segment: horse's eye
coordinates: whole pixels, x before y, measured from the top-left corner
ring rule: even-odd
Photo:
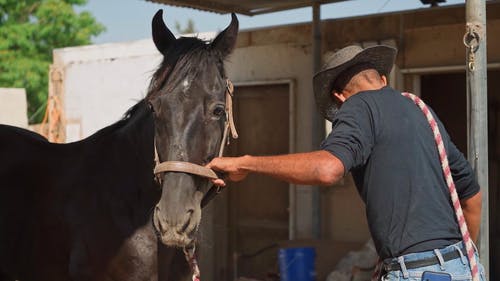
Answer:
[[[225,113],[225,108],[222,106],[217,106],[213,111],[213,115],[217,117],[222,117]]]

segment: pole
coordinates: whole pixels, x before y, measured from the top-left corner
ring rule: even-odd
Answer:
[[[485,268],[487,280],[489,280],[489,225],[488,182],[488,135],[487,112],[487,67],[486,44],[486,5],[484,0],[466,0],[466,33],[464,37],[464,42],[467,48],[466,64],[467,92],[468,120],[468,158],[481,187],[482,195],[482,208],[481,225],[479,241],[480,261]]]
[[[318,1],[314,1],[312,6],[313,16],[313,74],[319,71],[321,67],[322,40],[321,39],[321,26],[320,11],[321,5]],[[314,238],[319,239],[321,238],[321,203],[320,190],[318,186],[313,187],[312,196],[312,232]],[[311,134],[312,138],[312,146],[314,150],[318,149],[320,144],[324,137],[325,132],[324,127],[324,121],[320,116],[318,112],[314,100],[312,106],[312,130]],[[313,96],[312,92],[310,96]]]

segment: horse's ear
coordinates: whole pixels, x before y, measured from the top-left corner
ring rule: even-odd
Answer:
[[[239,23],[236,16],[233,12],[231,15],[232,19],[230,25],[224,30],[215,38],[211,44],[213,48],[219,50],[224,57],[230,54],[234,48],[236,43],[237,36]]]
[[[167,28],[163,20],[163,12],[161,8],[154,16],[152,22],[152,32],[153,40],[157,48],[164,56],[166,51],[169,47],[176,39],[172,32]]]

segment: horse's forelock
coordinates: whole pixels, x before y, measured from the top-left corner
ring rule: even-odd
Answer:
[[[202,70],[202,68],[210,63],[216,63],[221,75],[225,76],[223,65],[223,56],[218,52],[210,48],[207,42],[197,38],[189,37],[180,37],[167,53],[159,67],[155,72],[152,77],[147,96],[148,100],[154,99],[167,82],[170,84],[167,91],[171,90],[178,84],[169,82],[180,81],[180,78],[186,77],[189,74],[194,74]]]

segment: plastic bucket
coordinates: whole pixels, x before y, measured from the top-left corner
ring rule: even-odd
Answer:
[[[280,279],[282,281],[313,281],[316,279],[315,262],[315,249],[311,247],[307,247],[303,248],[283,248],[279,250]]]

